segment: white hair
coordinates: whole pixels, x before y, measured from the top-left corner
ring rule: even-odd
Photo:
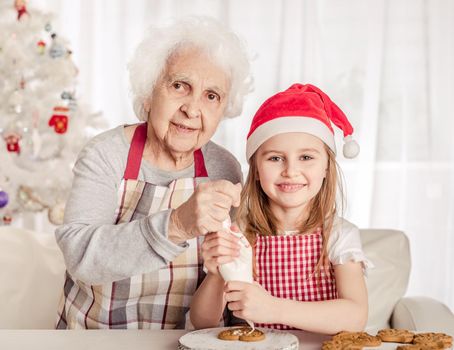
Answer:
[[[252,90],[252,78],[250,74],[250,66],[249,59],[244,46],[236,34],[228,30],[213,18],[196,16],[190,16],[179,20],[166,27],[151,27],[142,41],[138,46],[128,66],[130,78],[131,91],[133,100],[133,106],[136,116],[141,120],[145,121],[147,117],[143,104],[152,94],[154,86],[165,68],[170,57],[184,47],[190,46],[198,48],[212,58],[213,62],[222,68],[230,79],[230,87],[229,98],[224,117],[234,117],[241,114],[244,96]]]

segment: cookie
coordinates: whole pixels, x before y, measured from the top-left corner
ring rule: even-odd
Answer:
[[[218,335],[218,338],[222,340],[232,341],[237,340],[248,342],[260,341],[265,339],[265,334],[261,331],[257,329],[251,332],[252,329],[249,327],[236,327],[221,331]]]
[[[414,337],[414,333],[404,329],[381,329],[377,334],[378,337],[384,342],[405,343],[412,343]]]
[[[365,332],[349,332],[343,331],[333,336],[332,340],[350,341],[356,345],[360,345],[366,347],[376,347],[381,345],[381,340],[378,336],[373,336]]]
[[[414,336],[413,343],[418,345],[425,344],[440,346],[440,348],[448,348],[452,346],[453,338],[450,336],[446,334],[442,333],[419,333]]]
[[[265,339],[265,335],[262,331],[255,329],[250,334],[251,328],[246,328],[245,331],[239,338],[240,341],[249,342],[260,341]]]
[[[239,340],[239,332],[235,332],[235,329],[228,329],[222,331],[218,334],[218,338],[222,340],[230,341]]]
[[[329,340],[331,341],[327,341],[323,342],[321,350],[362,350],[363,346],[354,343],[347,340]]]
[[[413,344],[409,345],[401,345],[396,348],[396,350],[436,350],[443,349],[439,347],[439,346],[427,344],[420,344],[418,345]]]

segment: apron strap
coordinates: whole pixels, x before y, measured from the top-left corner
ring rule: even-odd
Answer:
[[[208,177],[208,174],[205,166],[204,157],[202,152],[201,149],[197,149],[194,153],[194,163],[195,177]]]
[[[136,127],[131,143],[130,150],[129,148],[127,163],[124,175],[125,180],[131,179],[136,180],[139,174],[142,157],[147,137],[147,123],[145,122]],[[209,177],[205,166],[204,157],[201,149],[197,149],[194,153],[194,169],[195,177]]]
[[[125,180],[131,179],[135,180],[138,178],[143,152],[145,146],[147,135],[147,123],[145,122],[136,127],[131,143],[128,155],[127,163],[124,175]]]

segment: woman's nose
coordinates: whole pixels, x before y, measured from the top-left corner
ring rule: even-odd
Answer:
[[[199,118],[201,115],[201,110],[199,104],[197,100],[193,98],[191,98],[184,102],[180,108],[181,111],[185,113],[188,117],[189,118]]]

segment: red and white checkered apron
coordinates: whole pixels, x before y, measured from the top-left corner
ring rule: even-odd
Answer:
[[[188,241],[189,247],[180,255],[161,269],[104,285],[91,286],[74,279],[67,273],[63,297],[60,304],[57,328],[100,328],[157,329],[186,328],[187,314],[192,296],[204,277],[201,250],[202,238],[195,238]],[[202,152],[198,149],[194,154],[195,177],[178,179],[164,187],[137,180],[147,133],[147,124],[145,123],[137,127],[132,140],[124,177],[118,195],[119,203],[116,224],[133,221],[169,208],[176,208],[191,196],[198,182],[206,180],[207,174]]]
[[[307,234],[267,236],[257,235],[255,247],[255,255],[256,281],[261,285],[272,295],[276,297],[300,301],[318,301],[336,299],[337,295],[336,285],[332,266],[327,269],[321,269],[319,276],[314,274],[315,269],[321,253],[322,243],[322,232],[318,230],[313,233]],[[255,324],[258,326],[279,329],[292,329],[291,327],[281,324]]]

